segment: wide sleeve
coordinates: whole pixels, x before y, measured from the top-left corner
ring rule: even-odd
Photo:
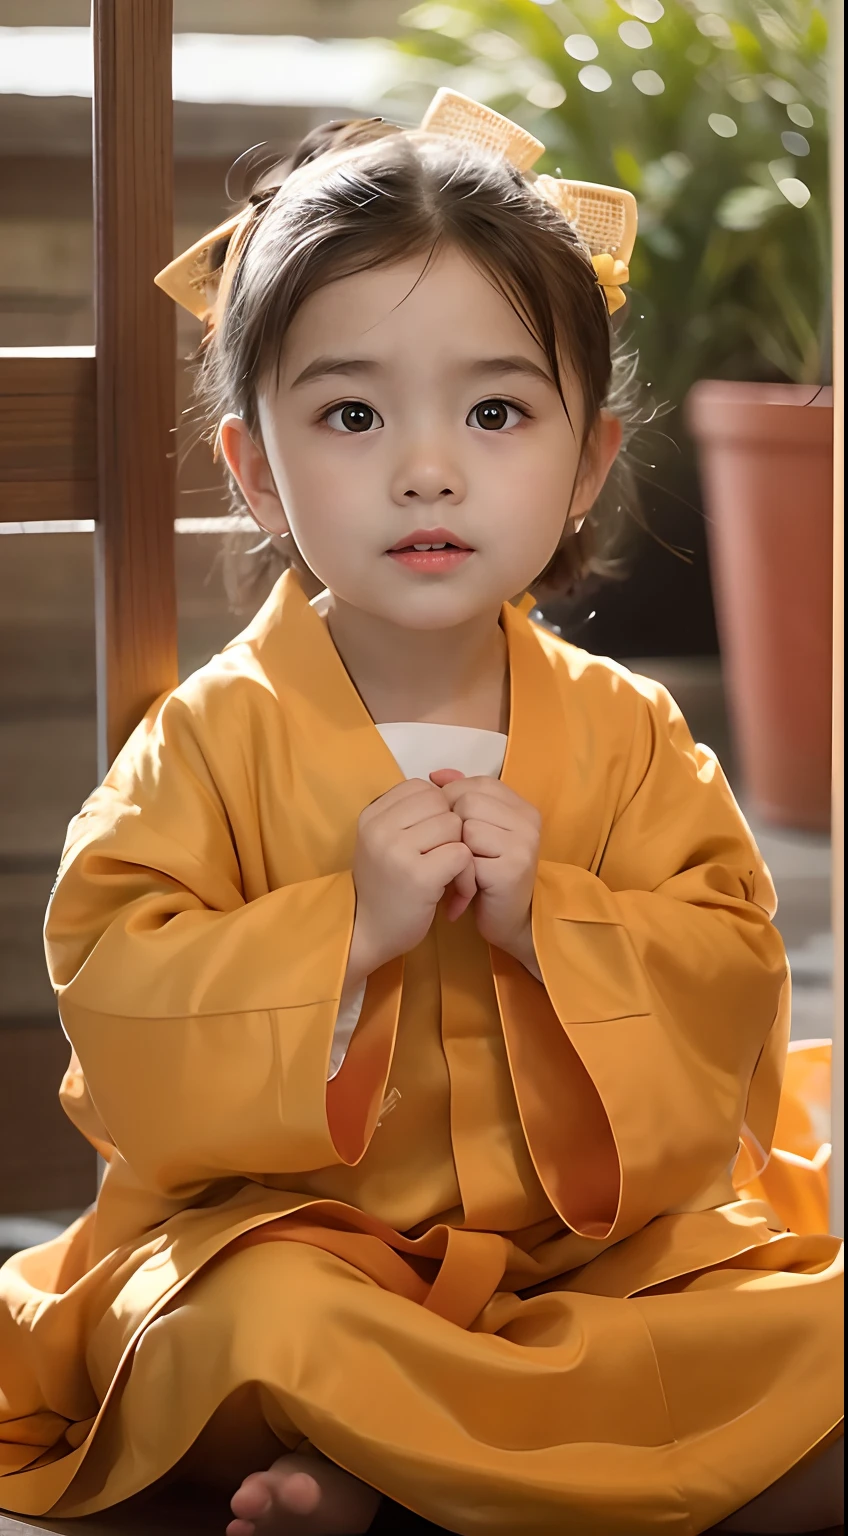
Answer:
[[[175,694],[141,724],[106,779],[71,825],[45,927],[47,959],[65,1031],[81,1064],[89,1099],[109,1139],[146,1185],[175,1194],[187,1193],[218,1177],[281,1174],[359,1160],[378,1121],[393,1047],[400,977],[377,973],[369,982],[357,1030],[367,1048],[367,1070],[358,1074],[356,1104],[342,1104],[344,1122],[338,1146],[327,1100],[327,1072],[354,922],[355,890],[349,868],[295,880],[246,900],[233,822],[251,818],[249,782],[231,784],[224,798],[191,708]]]
[[[552,1203],[572,1229],[593,1236],[625,1236],[661,1213],[734,1198],[729,1175],[743,1134],[756,1163],[763,1164],[771,1142],[788,1035],[788,976],[783,944],[771,921],[776,905],[771,879],[714,755],[694,742],[673,699],[659,687],[647,684],[638,705],[626,773],[594,871],[545,858],[540,862],[532,906],[533,937],[544,985],[511,958],[493,950],[493,966],[513,1079],[530,1150]]]

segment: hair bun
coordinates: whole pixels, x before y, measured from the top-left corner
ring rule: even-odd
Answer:
[[[333,120],[317,126],[304,136],[292,151],[285,151],[270,141],[260,142],[239,155],[229,168],[225,180],[225,196],[234,205],[250,202],[258,208],[270,202],[277,190],[294,170],[344,146],[370,142],[399,133],[401,129],[379,117],[366,119]],[[229,243],[229,235],[212,246],[209,265],[212,270],[222,266]]]
[[[399,133],[399,128],[379,116],[365,119],[335,120],[319,125],[304,136],[289,159],[286,168],[289,173],[325,154],[349,146],[375,141]]]
[[[238,204],[261,197],[269,190],[276,190],[294,170],[317,159],[322,155],[349,145],[370,142],[398,133],[401,129],[377,116],[369,119],[335,120],[318,125],[303,137],[292,150],[286,151],[278,144],[268,141],[257,144],[242,153],[231,165],[225,180],[225,195],[231,203]]]

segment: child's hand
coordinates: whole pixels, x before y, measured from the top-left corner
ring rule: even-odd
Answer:
[[[531,905],[539,854],[541,819],[539,811],[498,780],[488,777],[462,778],[453,770],[440,770],[430,775],[462,822],[462,840],[472,853],[477,893],[475,903],[478,931],[487,942],[515,956],[538,976],[531,937]]]
[[[397,785],[370,805],[360,816],[352,870],[357,897],[356,916],[348,966],[348,978],[363,979],[382,964],[414,948],[428,933],[437,905],[451,883],[465,906],[475,893],[473,852],[463,843],[461,817],[450,807],[441,788],[418,778]]]

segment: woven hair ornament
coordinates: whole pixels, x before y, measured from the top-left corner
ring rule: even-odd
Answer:
[[[545,151],[545,146],[529,132],[488,107],[445,87],[436,93],[416,133],[438,134],[505,157],[527,180],[538,195],[562,213],[587,250],[611,315],[626,302],[622,287],[629,279],[628,265],[636,238],[637,214],[635,199],[628,191],[595,184],[533,174],[532,167]],[[256,216],[256,205],[252,203],[211,231],[160,272],[154,282],[176,302],[213,328]],[[321,174],[334,156],[332,151],[290,173],[285,185]],[[214,253],[227,243],[223,264],[213,268]],[[342,148],[337,155],[346,160],[353,151]]]

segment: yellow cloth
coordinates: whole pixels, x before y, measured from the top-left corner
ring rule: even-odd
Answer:
[[[818,1233],[827,1231],[829,1211],[830,1115],[831,1043],[820,1040],[790,1044],[784,1076],[771,1156],[766,1167],[756,1176],[741,1158],[734,1179],[739,1193],[746,1197],[766,1200],[790,1229],[797,1233]]]
[[[534,942],[546,985],[479,939],[471,912],[451,926],[440,915],[418,949],[374,974],[341,1072],[327,1084],[328,1061],[354,918],[352,855],[359,812],[402,777],[293,575],[286,575],[246,633],[149,713],[71,828],[46,927],[48,960],[74,1056],[61,1093],[67,1113],[109,1161],[97,1206],[60,1239],[8,1262],[0,1285],[0,1505],[25,1514],[82,1515],[122,1500],[173,1468],[226,1397],[246,1382],[257,1383],[265,1416],[284,1444],[307,1440],[376,1487],[451,1530],[513,1536],[704,1531],[806,1454],[839,1420],[840,1244],[825,1235],[792,1236],[762,1198],[737,1199],[729,1175],[745,1121],[745,1179],[757,1179],[773,1134],[788,1034],[788,986],[770,879],[713,756],[695,744],[663,689],[562,643],[507,606],[512,715],[502,779],[543,813],[541,860],[533,904]]]

